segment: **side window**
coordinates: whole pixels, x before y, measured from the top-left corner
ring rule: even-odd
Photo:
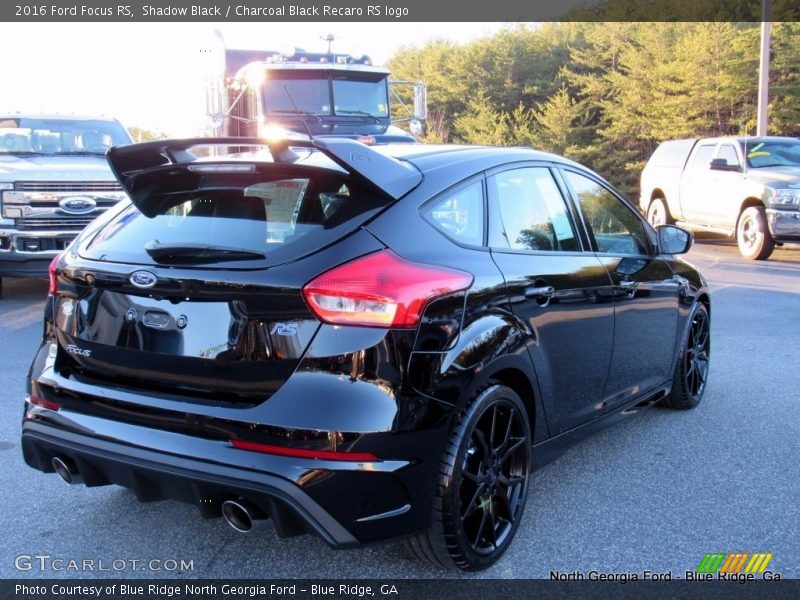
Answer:
[[[492,248],[539,251],[578,251],[579,247],[565,201],[550,172],[546,167],[516,169],[502,172],[488,178],[490,203],[494,206],[491,214],[497,218],[490,223],[489,244]]]
[[[717,157],[725,159],[729,165],[741,165],[735,149],[732,145],[726,144],[720,145],[720,148]]]
[[[692,171],[708,171],[710,167],[710,163],[712,159],[716,145],[712,144],[707,145],[702,145],[698,147],[689,166]]]
[[[642,222],[632,209],[619,198],[602,185],[587,177],[571,171],[564,171],[565,177],[574,191],[586,224],[597,245],[598,252],[605,253],[635,255],[645,255],[649,253],[646,234]]]
[[[428,221],[449,237],[460,243],[479,246],[483,244],[484,219],[483,196],[482,182],[479,180],[444,196],[427,207],[424,214]]]

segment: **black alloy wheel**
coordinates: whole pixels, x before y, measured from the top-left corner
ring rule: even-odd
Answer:
[[[699,404],[705,390],[708,377],[710,353],[710,321],[707,309],[704,304],[698,303],[694,308],[689,325],[683,350],[677,364],[671,394],[664,400],[667,406],[678,409],[688,409],[693,408]]]
[[[531,437],[528,413],[519,396],[508,387],[495,384],[479,392],[460,418],[451,435],[442,460],[434,508],[433,525],[428,531],[411,539],[408,544],[414,554],[440,567],[473,571],[488,568],[505,552],[518,528],[523,513],[528,491],[531,462]]]

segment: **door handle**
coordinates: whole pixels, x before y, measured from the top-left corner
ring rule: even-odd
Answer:
[[[639,285],[637,281],[631,280],[621,280],[618,285],[622,289],[631,291],[636,289]]]
[[[550,286],[541,286],[537,287],[533,287],[525,289],[525,297],[529,299],[534,298],[545,298],[550,299],[555,295],[555,291],[554,287]]]

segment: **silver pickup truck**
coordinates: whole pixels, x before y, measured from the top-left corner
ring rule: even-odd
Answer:
[[[126,196],[107,164],[105,153],[109,146],[131,144],[130,135],[118,121],[109,118],[12,114],[0,115],[0,296],[3,277],[46,277],[50,261],[93,219]]]
[[[775,246],[788,242],[800,242],[800,139],[785,137],[726,137],[720,138],[675,140],[662,143],[651,157],[641,175],[640,208],[654,226],[671,223],[696,231],[708,231],[736,237],[741,254],[748,259],[763,260],[770,256]]]

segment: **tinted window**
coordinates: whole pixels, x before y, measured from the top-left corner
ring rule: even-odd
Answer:
[[[331,115],[331,103],[330,84],[327,77],[311,78],[306,74],[299,73],[268,71],[268,78],[262,87],[262,94],[265,112],[275,114],[290,114],[299,111],[322,115]]]
[[[492,214],[496,214],[499,222],[493,224],[490,229],[490,246],[500,249],[543,251],[578,251],[578,247],[573,226],[563,198],[549,170],[545,168],[525,168],[502,172],[488,178],[490,198],[496,209]]]
[[[104,154],[106,150],[112,146],[130,144],[131,140],[124,128],[115,121],[103,120],[0,117],[0,153],[79,154],[91,153]]]
[[[729,165],[739,165],[740,163],[734,146],[728,144],[724,144],[720,146],[717,158],[725,159]]]
[[[334,75],[333,84],[334,112],[338,115],[356,115],[382,117],[388,116],[388,104],[386,82],[384,78],[373,80],[368,79],[354,80],[351,73],[346,75]]]
[[[745,153],[747,157],[748,166],[755,168],[783,166],[800,166],[800,141],[789,140],[760,142],[748,141],[745,145]]]
[[[483,194],[481,181],[477,181],[443,197],[427,208],[425,214],[428,220],[438,229],[454,240],[468,245],[482,245],[484,225]]]
[[[267,170],[246,175],[226,173],[161,177],[152,184],[157,186],[146,200],[148,212],[153,217],[145,217],[132,204],[115,216],[81,251],[86,257],[101,260],[152,264],[153,260],[145,249],[154,246],[207,245],[254,252],[264,255],[265,259],[230,261],[232,268],[251,268],[281,263],[318,250],[352,230],[388,202],[373,193],[364,191],[340,173],[306,169],[278,177]],[[187,253],[185,263],[194,258]],[[226,262],[218,259],[214,263]]]
[[[699,146],[693,157],[689,166],[689,169],[699,171],[707,171],[710,167],[710,163],[714,153],[715,145],[704,145]]]
[[[575,193],[586,223],[597,244],[598,252],[605,253],[635,255],[648,254],[647,238],[641,221],[630,207],[619,198],[602,185],[589,178],[571,171],[565,171],[565,176]]]

